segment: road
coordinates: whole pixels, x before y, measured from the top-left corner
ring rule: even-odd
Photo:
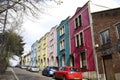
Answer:
[[[16,76],[18,79],[19,80],[55,80],[51,77],[47,77],[42,75],[41,72],[33,72],[27,71],[24,69],[17,68],[13,68],[13,72],[14,71]]]

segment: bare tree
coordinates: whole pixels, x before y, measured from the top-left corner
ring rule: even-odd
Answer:
[[[5,25],[10,27],[14,25],[11,25],[11,23],[18,21],[22,22],[23,18],[23,16],[31,16],[36,18],[42,13],[44,13],[44,9],[47,4],[46,2],[52,1],[59,5],[63,2],[60,0],[0,0],[0,27],[2,27],[5,21],[6,10],[7,12],[7,19]],[[16,29],[15,27],[14,29]]]
[[[39,13],[43,13],[44,11],[43,12],[44,8],[44,5],[46,5],[46,1],[53,1],[58,4],[58,5],[62,3],[61,0],[56,0],[58,1],[54,0],[0,0],[0,29],[3,30],[3,34],[0,35],[0,41],[1,41],[1,37],[4,37],[4,35],[5,29],[9,29],[14,32],[20,31],[22,24],[23,20],[23,16],[25,15],[28,16],[32,16],[37,18],[38,15],[39,17]],[[2,46],[2,48],[0,44],[0,74],[1,73],[5,72],[7,66],[8,56],[9,58],[8,54],[9,55],[6,49],[10,49],[6,47],[4,46]],[[2,41],[4,41],[4,38],[3,39]],[[22,52],[22,47],[21,50]],[[2,64],[3,63],[5,64]]]

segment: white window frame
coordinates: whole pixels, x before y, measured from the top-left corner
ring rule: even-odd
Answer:
[[[65,48],[65,42],[66,41],[62,40],[60,42],[60,50],[66,49]]]
[[[106,32],[107,30],[108,32],[109,40],[110,38],[110,34],[109,29],[107,29],[105,30],[100,32],[100,40],[102,45],[108,43],[107,40],[106,36],[104,36],[105,40],[105,43],[103,43],[103,40],[101,34]]]
[[[83,32],[81,32],[75,35],[75,41],[76,47],[78,47],[84,45],[84,39],[83,41],[82,39],[83,43],[81,41],[81,35],[80,34],[82,33],[83,40],[84,38]],[[79,43],[77,43],[77,36],[78,34]]]
[[[114,26],[116,26],[116,30],[118,39],[120,39],[120,35],[118,31],[118,27],[120,27],[120,23],[118,23]]]
[[[65,33],[65,29],[63,25],[60,29],[60,36],[64,34]]]
[[[77,24],[78,22],[78,18],[79,17],[75,18],[74,23],[74,29],[77,29],[79,27],[77,26],[76,25],[76,18],[77,20]]]
[[[78,26],[81,26],[82,24],[82,16],[80,14],[78,17]],[[81,18],[79,20],[79,16],[81,16]],[[80,24],[80,22],[81,22],[81,23]]]
[[[77,16],[74,20],[74,29],[76,29],[81,26],[82,26],[82,15],[81,14]],[[76,20],[77,18],[77,22],[78,26],[76,26]],[[79,21],[79,16],[81,16],[81,20],[80,19]],[[81,21],[81,25],[80,22],[80,20]]]
[[[86,61],[85,64],[86,64],[86,70],[88,65],[87,65],[87,55],[86,55],[86,51],[80,52],[80,68],[83,68],[83,64],[82,63],[83,61],[82,61],[82,57],[81,54],[85,54],[85,60]],[[84,53],[83,53],[84,52]]]

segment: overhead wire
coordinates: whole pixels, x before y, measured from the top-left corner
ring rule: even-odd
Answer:
[[[92,2],[92,0],[89,0],[93,5],[104,8],[111,9],[110,7],[105,6],[98,4]]]

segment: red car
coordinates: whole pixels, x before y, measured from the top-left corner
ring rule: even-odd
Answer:
[[[54,73],[53,77],[56,79],[69,80],[82,80],[82,78],[83,78],[79,68],[67,66],[63,67],[62,66],[59,70]]]

